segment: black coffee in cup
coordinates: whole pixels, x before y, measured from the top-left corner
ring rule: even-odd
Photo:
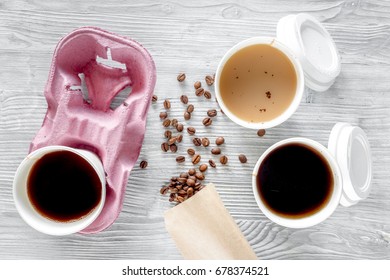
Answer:
[[[332,170],[328,162],[320,152],[302,143],[288,143],[277,148],[269,153],[264,159],[259,168],[257,178],[257,186],[260,197],[264,204],[269,210],[277,215],[289,218],[301,218],[309,216],[319,211],[326,206],[332,196],[334,181]]]
[[[65,150],[48,153],[40,158],[33,166],[29,174],[27,181],[27,189],[28,197],[32,205],[41,215],[49,219],[59,222],[71,222],[82,218],[94,210],[98,205],[101,199],[102,190],[100,178],[94,169],[88,161],[82,157],[72,152]]]

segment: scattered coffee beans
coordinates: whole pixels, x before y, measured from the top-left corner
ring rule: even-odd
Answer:
[[[192,158],[192,163],[194,164],[198,164],[200,162],[201,158],[201,156],[199,154],[195,154]]]
[[[224,144],[225,141],[223,137],[217,137],[215,143],[217,144],[215,145],[220,145]]]
[[[168,115],[167,112],[160,112],[160,116],[159,114],[160,119],[166,119]]]
[[[162,151],[167,152],[169,150],[169,146],[167,142],[165,142],[161,144],[161,147]]]
[[[176,136],[176,140],[178,143],[182,142],[183,136],[184,135],[180,134]]]
[[[170,145],[175,144],[176,140],[176,137],[171,137],[168,141],[168,145]]]
[[[206,138],[202,138],[201,142],[204,147],[208,147],[210,143],[209,139],[205,137]]]
[[[152,102],[156,102],[158,99],[157,95],[153,95],[152,98]]]
[[[204,118],[202,122],[204,126],[210,126],[212,123],[212,119],[208,117],[206,118]]]
[[[171,104],[169,100],[167,99],[166,99],[163,104],[165,109],[170,109],[171,108]]]
[[[208,168],[207,164],[201,164],[199,168],[199,169],[201,172],[205,172]]]
[[[176,162],[181,163],[185,161],[185,157],[183,156],[179,156],[177,157],[176,158]]]
[[[171,123],[171,120],[169,119],[165,119],[163,122],[163,126],[165,127],[169,127]]]
[[[183,104],[187,104],[188,103],[188,99],[187,95],[181,95],[180,100]]]
[[[213,109],[211,109],[207,111],[207,115],[210,117],[215,117],[217,114],[217,110]]]
[[[257,135],[260,137],[264,136],[266,132],[264,129],[260,129],[257,131]]]
[[[201,82],[200,81],[196,81],[194,84],[194,88],[197,89],[201,87]]]
[[[187,111],[185,111],[184,114],[184,119],[187,120],[191,119],[191,113]]]
[[[173,144],[169,146],[170,151],[174,153],[176,153],[178,148],[177,149],[177,145],[175,144]]]
[[[187,131],[190,135],[194,135],[196,133],[196,129],[193,127],[189,127],[188,126]]]
[[[215,149],[214,147],[211,151],[211,153],[215,155],[219,155],[221,153],[221,149],[217,147]]]
[[[178,120],[176,119],[172,119],[171,124],[172,127],[176,128],[178,123]]]
[[[185,73],[181,73],[177,76],[177,80],[180,82],[183,82],[184,81],[186,77]]]
[[[197,97],[198,96],[199,97],[203,95],[205,91],[201,86],[200,88],[196,89],[195,93]]]
[[[205,77],[206,84],[209,86],[213,85],[214,81],[214,78],[212,76],[208,75]]]
[[[186,111],[190,113],[192,113],[194,110],[194,105],[190,104],[189,104]]]
[[[195,150],[191,148],[189,148],[188,150],[187,148],[187,153],[192,156],[195,155]]]
[[[211,95],[210,91],[206,91],[208,90],[204,91],[204,97],[207,99],[211,99],[212,95]]]
[[[170,139],[172,135],[172,132],[170,130],[166,130],[164,133],[165,138]]]
[[[228,157],[224,155],[223,154],[220,158],[220,163],[224,165],[227,164],[228,160]]]
[[[197,146],[201,146],[202,144],[202,140],[200,138],[194,137],[196,138],[192,138],[194,139],[192,140],[194,145]]]
[[[199,180],[204,180],[205,179],[205,175],[201,172],[196,172],[195,177]]]
[[[210,167],[215,168],[216,168],[216,165],[214,161],[210,159],[209,162]]]
[[[242,163],[246,163],[247,162],[247,158],[244,154],[240,154],[238,157],[240,162]]]
[[[182,132],[184,128],[184,125],[180,123],[178,123],[176,127],[176,129],[178,132]]]
[[[140,164],[140,168],[145,169],[147,167],[148,163],[147,161],[141,161]]]

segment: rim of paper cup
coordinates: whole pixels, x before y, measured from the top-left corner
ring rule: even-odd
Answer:
[[[99,215],[104,207],[106,192],[104,170],[99,158],[91,152],[84,150],[72,148],[64,146],[48,146],[36,150],[27,155],[20,164],[15,174],[13,185],[13,197],[16,208],[24,221],[30,226],[40,232],[51,235],[66,235],[78,232],[89,226]],[[101,197],[98,205],[89,213],[78,220],[67,222],[61,222],[49,219],[41,215],[34,207],[29,199],[28,199],[26,183],[31,169],[35,162],[47,154],[58,151],[65,151],[63,150],[72,152],[85,160],[92,166],[96,173],[98,175],[102,185]],[[19,196],[22,195],[27,195],[27,203],[21,201],[24,199]],[[95,158],[92,161],[90,157]],[[24,172],[26,176],[22,176]],[[97,160],[100,162],[93,162]]]
[[[263,214],[272,221],[280,225],[291,228],[304,228],[316,225],[322,222],[331,216],[339,204],[342,192],[342,186],[341,173],[338,164],[327,148],[315,141],[307,138],[297,137],[295,138],[290,138],[277,142],[266,150],[259,158],[253,170],[252,177],[252,187],[256,202]],[[262,162],[275,149],[288,144],[292,144],[294,143],[301,144],[313,148],[323,156],[330,166],[333,176],[334,182],[332,195],[326,205],[312,215],[300,218],[288,218],[277,214],[270,210],[263,202],[258,191],[257,182],[257,175]]]
[[[265,129],[277,126],[285,121],[292,116],[299,106],[303,97],[304,87],[304,74],[299,60],[288,47],[276,39],[271,37],[253,37],[246,40],[239,42],[226,52],[218,65],[215,78],[215,91],[217,100],[222,110],[232,121],[241,126],[252,129]],[[277,117],[269,121],[261,122],[249,122],[238,117],[228,109],[221,96],[219,88],[220,77],[223,69],[227,61],[236,53],[240,50],[246,47],[259,44],[267,44],[279,50],[286,55],[291,62],[297,75],[297,83],[296,92],[293,100],[285,111]]]

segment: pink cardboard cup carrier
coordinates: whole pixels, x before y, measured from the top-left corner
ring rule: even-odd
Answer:
[[[138,158],[144,138],[146,119],[156,81],[156,71],[154,62],[147,50],[134,40],[122,37],[94,27],[84,27],[74,31],[62,39],[58,44],[54,53],[47,84],[44,92],[48,107],[42,126],[33,140],[30,147],[30,152],[48,146],[65,146],[77,149],[87,150],[96,154],[102,162],[106,176],[106,196],[104,206],[98,217],[88,226],[79,232],[86,234],[99,232],[110,226],[116,219],[121,211],[126,187],[129,174]],[[116,95],[126,87],[131,87],[131,93],[120,106],[114,109],[110,109],[110,104]],[[108,66],[98,62],[97,57],[107,59],[107,53],[111,53],[112,59],[119,64],[125,65],[124,69]],[[85,100],[80,89],[82,81],[78,75],[84,73],[90,102]]]

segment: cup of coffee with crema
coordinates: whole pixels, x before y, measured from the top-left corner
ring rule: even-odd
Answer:
[[[317,142],[313,140],[305,138],[289,138],[276,143],[267,149],[258,160],[254,168],[252,178],[252,186],[256,201],[260,209],[268,218],[276,223],[287,227],[296,228],[301,228],[313,226],[325,220],[332,214],[339,204],[342,193],[342,178],[338,164],[328,149]]]
[[[17,210],[26,223],[40,232],[52,235],[65,235],[78,232],[84,229],[98,217],[104,205],[106,193],[104,168],[99,158],[90,151],[62,146],[47,146],[34,151],[27,156],[21,163],[16,172],[13,184],[13,196]]]
[[[301,101],[304,90],[304,74],[300,63],[291,50],[275,38],[263,37],[254,37],[238,43],[234,46],[225,54],[220,62],[216,72],[215,81],[215,90],[217,99],[221,108],[228,117],[236,123],[244,127],[256,129],[273,127],[280,124],[288,119],[297,109]]]

